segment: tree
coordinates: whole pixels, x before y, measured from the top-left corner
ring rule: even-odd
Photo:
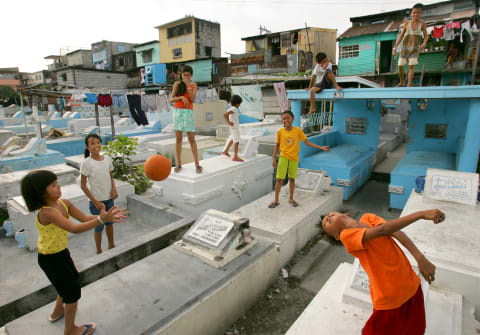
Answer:
[[[19,101],[17,92],[10,86],[8,86],[0,85],[0,105],[5,106],[3,107],[8,106],[12,104],[16,104],[18,100]]]

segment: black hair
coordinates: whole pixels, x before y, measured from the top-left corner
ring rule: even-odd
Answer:
[[[423,12],[424,5],[422,3],[418,3],[416,4],[411,8],[414,9],[421,9]]]
[[[38,170],[30,172],[22,178],[21,183],[21,193],[29,211],[32,212],[39,209],[46,204],[44,198],[47,186],[49,185],[57,179],[57,175],[51,171],[45,170]]]
[[[95,133],[89,133],[85,138],[85,145],[86,147],[84,153],[84,157],[86,158],[90,156],[90,152],[87,147],[88,147],[88,141],[90,138],[94,138],[98,139],[102,144],[102,138],[101,140],[100,136]]]
[[[181,72],[183,73],[188,72],[192,75],[193,75],[193,68],[191,66],[187,65],[185,65],[182,70]]]
[[[329,214],[325,214],[320,216],[320,222],[316,225],[321,229],[322,235],[322,239],[324,240],[331,245],[343,245],[343,243],[339,240],[336,239],[332,236],[327,233],[323,230],[323,225],[322,225],[324,218]]]
[[[317,63],[319,63],[323,61],[327,56],[325,53],[321,52],[320,52],[316,55],[315,59],[316,58]]]
[[[183,96],[185,95],[187,91],[186,84],[181,80],[180,79],[178,86],[177,84],[176,93],[176,97]]]
[[[291,118],[294,118],[294,116],[292,112],[290,112],[292,111],[288,109],[281,113],[282,117],[284,114],[288,114],[293,117]]]
[[[241,104],[243,100],[242,99],[239,95],[233,95],[230,102],[232,106],[233,106]]]

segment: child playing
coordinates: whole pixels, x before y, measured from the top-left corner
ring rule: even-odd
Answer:
[[[81,177],[81,188],[90,200],[89,205],[91,215],[99,215],[103,203],[107,211],[114,206],[114,201],[118,196],[112,173],[113,169],[112,161],[110,157],[101,154],[101,138],[95,134],[88,134],[85,140],[86,148],[84,154],[86,158],[81,165],[80,171]],[[96,226],[94,232],[94,238],[96,246],[97,254],[102,253],[102,233],[106,225],[106,233],[108,240],[108,250],[115,247],[114,241],[113,222],[106,222]],[[90,187],[87,187],[87,178]]]
[[[279,195],[283,182],[283,180],[286,176],[288,170],[289,186],[289,204],[296,208],[299,204],[293,199],[295,184],[295,179],[297,175],[300,145],[299,141],[303,141],[308,146],[316,148],[320,150],[330,151],[329,146],[319,146],[308,141],[307,138],[301,128],[293,127],[292,124],[294,117],[290,110],[287,110],[282,113],[282,121],[285,127],[278,130],[277,135],[276,144],[273,155],[273,160],[272,164],[275,169],[276,167],[276,158],[279,148],[280,150],[280,154],[276,177],[277,179],[275,187],[275,200],[267,206],[273,209],[279,205]]]
[[[408,80],[408,86],[412,86],[414,77],[414,69],[418,62],[418,58],[421,51],[424,50],[428,40],[428,36],[425,22],[420,19],[423,13],[423,5],[419,3],[413,6],[411,14],[412,20],[405,22],[401,33],[395,44],[393,50],[393,54],[396,54],[399,43],[403,40],[403,44],[398,63],[398,70],[400,82],[398,86],[405,86],[404,75],[404,66],[409,65]],[[423,38],[423,43],[420,42]]]
[[[435,266],[430,263],[401,229],[420,219],[431,220],[435,223],[442,222],[445,218],[444,214],[436,209],[417,212],[388,222],[373,214],[364,214],[358,222],[345,214],[334,212],[330,213],[322,219],[322,225],[323,231],[336,240],[340,240],[348,252],[359,259],[360,263],[368,275],[370,284],[370,292],[373,305],[373,313],[363,328],[362,335],[370,334],[417,335],[424,334],[426,326],[423,295],[419,278],[413,270],[405,255],[393,239],[393,235],[412,255],[416,259],[420,272],[430,284],[435,278]]]
[[[195,99],[197,91],[197,84],[190,81],[193,75],[193,68],[187,65],[182,70],[181,80],[176,82],[173,87],[170,101],[175,103],[174,106],[174,111],[173,120],[176,139],[176,165],[174,169],[175,172],[179,172],[182,168],[181,161],[181,156],[183,136],[184,131],[186,132],[194,159],[197,173],[201,173],[204,169],[199,165],[197,146],[195,139],[195,128],[193,110],[193,102]]]
[[[458,50],[453,42],[452,44],[451,42],[447,55],[447,61],[445,67],[447,69],[450,64],[450,69],[453,69],[453,64],[456,59],[458,54]]]
[[[240,139],[239,122],[239,112],[238,108],[242,102],[242,98],[238,95],[233,95],[231,101],[231,107],[224,113],[224,117],[230,129],[230,136],[227,140],[226,145],[222,154],[226,156],[230,157],[228,152],[231,145],[234,144],[234,156],[232,159],[232,161],[244,162],[242,161],[244,160],[238,157],[238,151]]]
[[[95,330],[95,323],[88,323],[78,327],[75,323],[75,316],[79,299],[81,295],[81,289],[78,274],[67,247],[68,243],[68,232],[75,233],[81,233],[106,222],[122,222],[127,213],[125,209],[117,209],[115,205],[109,211],[105,211],[105,206],[101,206],[99,215],[85,215],[68,200],[61,198],[61,189],[57,181],[57,177],[54,173],[44,170],[30,171],[21,181],[21,192],[29,211],[39,210],[36,219],[36,226],[39,233],[38,244],[38,261],[39,265],[57,291],[56,303],[53,312],[48,318],[51,323],[65,317],[65,324],[64,335],[84,335],[93,334]],[[70,215],[81,222],[76,224],[70,220]]]
[[[338,90],[342,89],[337,83],[334,75],[332,71],[332,64],[326,54],[321,52],[316,55],[317,64],[316,64],[312,73],[312,77],[310,81],[309,86],[306,90],[310,90],[310,108],[307,116],[316,111],[315,97],[315,93],[319,92],[324,89],[330,89],[333,85]],[[315,85],[312,84],[315,82]]]

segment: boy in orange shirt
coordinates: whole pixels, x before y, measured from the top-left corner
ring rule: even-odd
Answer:
[[[333,238],[342,242],[348,252],[359,259],[360,263],[368,275],[370,284],[370,291],[373,307],[373,313],[362,330],[362,335],[378,334],[401,335],[419,335],[424,334],[426,327],[424,303],[420,281],[403,252],[393,239],[393,235],[413,256],[417,261],[420,272],[430,284],[434,279],[435,268],[417,248],[414,244],[401,229],[420,219],[431,220],[435,223],[442,222],[445,218],[444,214],[436,209],[417,212],[388,222],[373,214],[364,214],[358,222],[345,214],[334,212],[330,213],[322,219],[322,225],[323,231]]]
[[[289,110],[287,110],[282,113],[282,121],[284,125],[284,128],[280,128],[277,133],[276,145],[274,150],[272,166],[276,169],[276,159],[279,148],[280,150],[280,155],[276,177],[277,179],[275,187],[275,200],[267,207],[273,209],[279,205],[279,195],[284,179],[287,175],[288,171],[289,185],[289,204],[296,208],[298,204],[293,198],[295,183],[295,179],[297,175],[299,158],[298,154],[300,149],[300,140],[308,146],[316,148],[320,150],[330,151],[329,146],[320,146],[308,141],[306,136],[301,128],[292,126],[294,118],[293,113]]]

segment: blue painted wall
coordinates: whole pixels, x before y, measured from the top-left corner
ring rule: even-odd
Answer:
[[[464,136],[471,100],[463,99],[457,99],[437,100],[429,99],[426,111],[415,110],[409,114],[409,124],[408,133],[409,139],[407,142],[407,153],[420,150],[429,151],[456,153],[459,138]],[[425,138],[425,124],[448,124],[447,139],[441,139]],[[412,106],[416,109],[418,100],[412,99]]]
[[[193,69],[194,73],[193,74],[192,81],[195,82],[211,82],[212,80],[212,72],[213,64],[211,59],[206,59],[204,60],[199,60],[185,63],[186,65],[190,65]]]

